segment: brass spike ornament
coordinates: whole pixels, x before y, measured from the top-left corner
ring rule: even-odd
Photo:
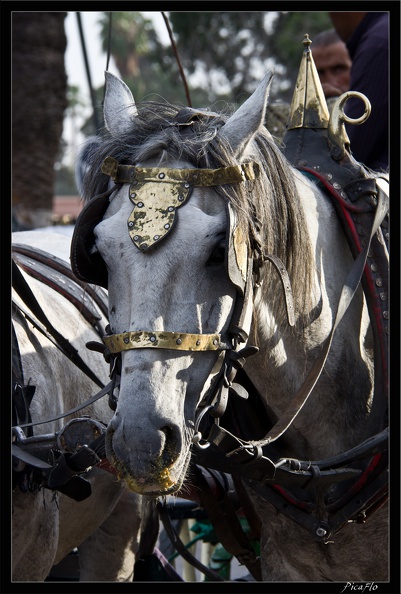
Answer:
[[[306,33],[303,42],[305,48],[303,54],[292,100],[289,119],[287,125],[287,130],[298,128],[328,128],[329,119],[330,117],[325,97],[316,67],[314,63],[310,46],[312,42]]]
[[[356,91],[349,91],[337,98],[333,105],[330,116],[322,87],[312,55],[311,47],[312,41],[306,33],[303,41],[304,49],[290,109],[290,113],[283,140],[285,156],[294,164],[303,166],[312,160],[316,163],[320,162],[328,150],[331,158],[338,162],[349,158],[351,154],[350,142],[345,127],[345,123],[356,125],[362,124],[369,117],[371,109],[370,103],[366,96]],[[358,118],[354,119],[347,116],[344,109],[347,100],[352,97],[360,99],[364,106],[364,114]]]

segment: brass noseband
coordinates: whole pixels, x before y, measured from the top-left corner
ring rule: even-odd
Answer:
[[[223,341],[220,334],[192,334],[161,331],[129,331],[123,333],[104,336],[103,341],[111,353],[116,353],[127,350],[143,348],[155,348],[194,351],[210,351],[226,350],[232,347]]]

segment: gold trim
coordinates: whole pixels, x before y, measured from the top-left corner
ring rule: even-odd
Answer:
[[[289,118],[286,129],[303,128],[324,129],[328,127],[329,117],[329,113],[325,97],[316,67],[314,63],[310,46],[312,42],[306,33],[303,42],[305,47],[302,58],[291,105]]]
[[[354,125],[359,125],[365,122],[371,114],[371,104],[367,97],[362,93],[355,91],[348,91],[337,98],[333,106],[328,127],[328,140],[334,145],[339,148],[339,152],[335,155],[337,160],[344,155],[344,149],[350,152],[350,141],[344,124],[347,123]],[[358,118],[353,119],[346,115],[344,108],[347,101],[350,97],[358,98],[361,100],[364,106],[364,113]]]
[[[151,332],[145,331],[129,331],[123,333],[104,336],[103,341],[111,353],[116,353],[127,350],[143,348],[155,348],[192,351],[205,351],[210,350],[215,351],[228,349],[227,345],[223,343],[220,334],[192,334],[161,331],[155,331]]]
[[[239,166],[234,166],[215,169],[184,169],[162,168],[145,168],[128,165],[119,165],[117,161],[108,155],[102,164],[101,171],[118,183],[149,182],[184,182],[194,186],[211,186],[242,182],[248,180],[254,180],[259,174],[259,167],[256,162],[244,163]]]

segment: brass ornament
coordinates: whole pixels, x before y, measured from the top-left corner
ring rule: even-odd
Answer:
[[[167,182],[161,183],[152,181],[135,182],[130,185],[129,198],[135,206],[127,221],[129,236],[138,249],[145,251],[152,247],[163,239],[172,230],[176,217],[176,210],[185,203],[190,194],[191,188],[189,184],[184,182]]]
[[[116,353],[128,350],[144,348],[154,348],[192,351],[225,350],[229,347],[222,341],[220,334],[191,334],[175,332],[159,331],[130,331],[122,333],[104,336],[103,341],[111,353]]]
[[[254,162],[244,163],[240,165],[214,169],[145,168],[128,165],[120,165],[113,157],[107,156],[103,163],[101,169],[103,173],[109,176],[117,183],[130,183],[129,197],[134,206],[127,222],[129,235],[137,248],[144,252],[148,250],[165,238],[176,222],[176,210],[187,201],[194,186],[210,187],[220,185],[238,183],[256,179],[260,173],[258,164]]]

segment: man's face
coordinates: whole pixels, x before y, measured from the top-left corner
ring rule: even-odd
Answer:
[[[312,49],[313,58],[323,87],[325,97],[338,96],[349,90],[350,82],[350,72],[352,63],[345,45],[342,41],[326,46],[319,46]]]

